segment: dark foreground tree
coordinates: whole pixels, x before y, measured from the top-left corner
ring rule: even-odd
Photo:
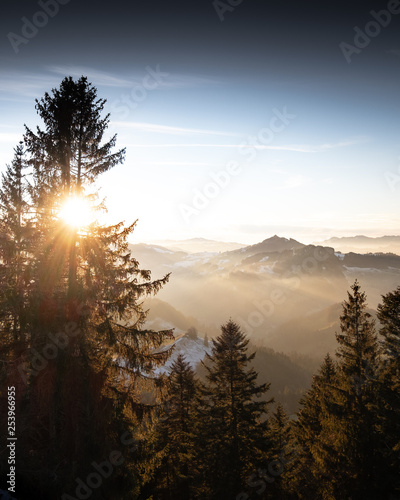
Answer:
[[[167,390],[164,402],[164,410],[160,416],[156,431],[157,437],[156,447],[161,458],[159,467],[155,470],[154,479],[154,499],[174,500],[175,499],[188,500],[193,497],[194,480],[196,473],[195,460],[195,412],[196,406],[197,384],[193,370],[182,354],[179,354],[176,361],[172,365],[167,384]]]
[[[377,376],[379,369],[379,349],[375,328],[375,324],[367,310],[366,296],[356,280],[351,289],[353,293],[348,293],[348,300],[344,302],[341,320],[341,334],[336,335],[339,345],[337,352],[339,362],[337,400],[341,409],[336,420],[338,430],[335,441],[336,471],[341,480],[337,493],[346,491],[355,499],[373,498],[385,492],[386,486],[385,472],[380,454],[380,445],[382,438],[378,419],[377,396],[378,391]]]
[[[203,387],[198,410],[197,444],[198,460],[202,476],[201,484],[197,491],[197,498],[219,499],[224,498],[234,498],[247,489],[258,469],[267,463],[267,425],[266,418],[267,406],[272,400],[266,401],[259,398],[269,390],[269,384],[257,384],[257,373],[249,365],[255,355],[246,353],[249,341],[236,323],[230,321],[221,327],[222,334],[213,341],[212,352],[206,365],[207,373],[207,384]]]
[[[294,498],[304,499],[313,498],[330,498],[326,489],[332,485],[332,472],[333,462],[336,458],[330,437],[335,435],[335,427],[336,423],[334,417],[337,411],[334,397],[337,384],[337,367],[328,353],[318,372],[313,378],[310,390],[306,394],[300,401],[302,407],[298,414],[298,418],[293,424],[293,439],[291,443],[292,453],[294,457],[289,466],[288,481],[289,489]]]
[[[383,337],[382,347],[383,353],[383,360],[379,380],[379,406],[382,423],[384,439],[383,453],[385,457],[385,463],[388,471],[386,476],[390,491],[398,497],[400,497],[400,376],[400,286],[394,291],[382,296],[382,303],[378,307],[378,318],[382,326],[380,333]]]
[[[1,299],[3,313],[0,317],[0,350],[3,354],[3,386],[17,386],[18,458],[19,498],[24,498],[23,490],[29,491],[27,498],[68,498],[90,494],[92,498],[133,498],[139,488],[135,475],[135,448],[129,435],[148,407],[141,399],[142,388],[152,383],[146,374],[155,365],[163,362],[169,354],[153,352],[172,332],[142,330],[146,315],[141,305],[141,297],[157,292],[168,280],[168,276],[153,282],[149,271],[141,270],[128,249],[127,238],[134,228],[134,223],[127,227],[121,223],[104,227],[95,219],[84,224],[66,222],[60,215],[65,203],[83,201],[99,206],[92,184],[100,174],[122,162],[125,150],[113,151],[116,137],[103,141],[109,121],[109,116],[101,117],[105,101],[97,98],[96,89],[83,77],[76,81],[66,77],[58,88],[37,102],[36,107],[44,123],[35,133],[28,129],[24,138],[30,175],[28,180],[20,175],[23,150],[18,150],[12,169],[3,180],[1,215]],[[14,203],[3,203],[11,185]],[[6,453],[2,449],[1,458],[2,474],[6,469]],[[27,237],[19,237],[29,227],[31,244],[27,245]],[[2,393],[1,418],[3,422],[6,402]]]
[[[393,492],[389,479],[391,472],[386,461],[384,448],[385,438],[382,427],[381,408],[383,394],[380,390],[379,377],[381,363],[377,338],[374,327],[374,322],[367,310],[366,298],[357,281],[351,286],[352,292],[348,294],[348,300],[344,302],[341,319],[341,333],[336,335],[339,345],[337,352],[338,361],[336,367],[327,356],[318,376],[314,379],[312,387],[303,400],[303,407],[299,414],[298,422],[294,426],[296,439],[300,445],[299,458],[292,472],[292,492],[297,492],[300,498],[317,498],[334,500],[341,498],[356,500],[381,498],[388,499]]]

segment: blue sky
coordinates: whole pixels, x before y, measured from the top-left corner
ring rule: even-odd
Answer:
[[[355,26],[363,32],[375,13],[388,8],[388,3],[367,2],[357,7],[338,2],[328,8],[312,2],[306,6],[293,2],[245,2],[225,12],[222,22],[212,2],[198,4],[149,2],[140,6],[116,0],[112,10],[89,0],[83,6],[72,1],[59,5],[59,10],[33,37],[13,50],[9,33],[22,35],[23,17],[31,21],[44,7],[36,2],[16,1],[1,20],[0,125],[0,169],[11,160],[13,148],[22,135],[24,122],[31,128],[41,124],[34,108],[34,100],[59,84],[63,77],[86,75],[98,89],[99,97],[107,99],[107,111],[111,113],[112,131],[118,133],[118,146],[127,148],[126,162],[98,179],[102,195],[107,197],[110,221],[140,219],[133,242],[198,237],[254,243],[275,234],[310,242],[334,236],[399,234],[400,152],[400,105],[398,94],[400,75],[400,14],[391,14],[389,23],[347,62],[340,43],[354,44]]]

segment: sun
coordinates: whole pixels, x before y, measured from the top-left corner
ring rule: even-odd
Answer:
[[[93,210],[88,202],[84,197],[74,196],[67,199],[63,204],[59,212],[59,216],[65,223],[74,228],[79,229],[89,225],[94,221],[94,215]]]

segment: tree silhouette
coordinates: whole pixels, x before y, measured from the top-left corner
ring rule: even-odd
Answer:
[[[149,270],[141,270],[128,248],[127,238],[135,226],[135,222],[125,228],[124,223],[102,226],[96,218],[84,228],[72,227],[59,217],[61,205],[72,196],[100,205],[92,184],[104,172],[122,162],[125,150],[114,151],[116,136],[105,142],[101,141],[109,123],[109,116],[101,117],[105,101],[97,98],[97,90],[83,77],[76,81],[69,77],[62,81],[60,87],[36,102],[36,108],[46,127],[35,132],[27,129],[24,138],[29,177],[22,178],[23,150],[17,149],[13,166],[3,178],[2,198],[2,272],[15,275],[0,299],[6,306],[0,318],[1,352],[6,348],[19,355],[7,360],[5,377],[7,385],[23,384],[18,396],[18,419],[21,431],[19,482],[21,491],[25,488],[38,498],[56,498],[64,492],[73,494],[79,486],[77,480],[91,474],[93,461],[101,462],[114,450],[119,450],[125,461],[101,487],[92,491],[93,498],[120,498],[135,488],[134,460],[120,435],[131,431],[149,407],[141,398],[142,385],[158,385],[149,377],[152,367],[165,361],[169,352],[155,352],[165,339],[172,336],[171,331],[155,332],[143,328],[146,315],[140,298],[157,292],[168,280],[168,275],[153,281]],[[22,336],[25,343],[19,351],[9,342]],[[27,229],[32,233],[29,240],[18,238],[18,232]],[[5,203],[6,196],[12,197],[15,203]]]

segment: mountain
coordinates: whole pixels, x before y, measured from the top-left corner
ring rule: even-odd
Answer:
[[[365,253],[394,253],[400,255],[400,236],[386,236],[373,238],[361,235],[351,237],[334,237],[322,242],[318,243],[320,245],[333,247],[338,251],[346,253],[350,252]]]
[[[276,235],[272,237],[267,239],[266,239],[260,243],[246,247],[243,251],[246,254],[251,254],[277,252],[282,252],[288,250],[293,250],[301,248],[305,246],[305,245],[293,239],[282,238]]]
[[[194,239],[180,240],[164,240],[155,242],[155,244],[174,251],[183,251],[189,253],[214,252],[222,252],[231,251],[245,247],[247,245],[233,242],[223,242],[200,238],[192,238]]]
[[[171,272],[170,282],[157,294],[158,303],[146,301],[145,306],[150,309],[149,320],[154,328],[177,328],[176,332],[181,333],[191,325],[212,337],[219,334],[219,327],[230,318],[239,323],[253,341],[289,353],[296,350],[306,355],[322,358],[328,351],[333,352],[336,347],[335,332],[338,328],[338,322],[342,302],[347,298],[347,291],[357,278],[367,295],[370,308],[375,310],[381,299],[381,295],[393,290],[400,284],[400,256],[392,254],[366,254],[334,252],[334,248],[317,245],[305,245],[295,240],[274,236],[257,244],[226,252],[212,252],[190,253],[149,245],[131,245],[132,254],[139,262],[142,268],[151,269],[154,280]]]

